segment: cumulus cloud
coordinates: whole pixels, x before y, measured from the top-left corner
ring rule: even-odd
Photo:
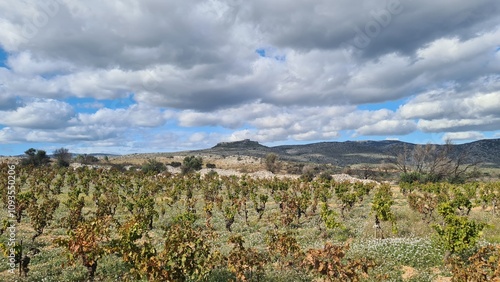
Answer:
[[[282,140],[298,140],[302,141],[313,140],[331,140],[341,136],[341,131],[355,130],[357,135],[404,135],[416,131],[416,123],[412,120],[404,120],[395,112],[386,109],[376,110],[359,110],[352,106],[295,107],[279,107],[262,103],[254,103],[248,105],[231,108],[208,113],[189,111],[179,112],[178,117],[182,126],[211,126],[220,125],[232,130],[245,126],[250,128],[235,131],[227,140],[252,139],[263,142],[272,142]]]
[[[47,100],[38,100],[38,99],[23,106],[11,111],[0,111],[0,123],[10,127],[16,127],[36,129],[50,129],[61,128],[68,124],[69,120],[75,114],[72,106],[64,102],[49,99]]]
[[[52,0],[37,2],[7,0],[0,3],[0,46],[8,54],[4,66],[0,66],[0,122],[3,140],[26,140],[23,130],[32,129],[31,140],[92,140],[102,142],[123,138],[126,131],[145,130],[169,131],[164,125],[170,123],[180,127],[222,127],[230,132],[225,135],[212,135],[180,133],[176,140],[190,145],[218,138],[252,138],[260,141],[327,140],[343,136],[404,135],[415,131],[456,133],[499,130],[500,96],[500,54],[498,50],[500,34],[500,2],[493,0],[422,1],[390,0],[379,2],[364,0],[355,5],[346,0],[247,1],[214,0],[209,2],[164,0],[96,1]],[[132,97],[132,106],[120,109],[108,109],[103,101]],[[68,98],[84,98],[88,106],[68,104]],[[122,145],[138,146],[129,136]],[[385,105],[396,101],[401,105],[396,109]]]
[[[433,91],[429,93],[422,94],[400,107],[399,111],[404,118],[438,119],[444,117],[453,118],[468,118],[477,117],[500,116],[500,92],[484,93],[456,93],[456,91]]]
[[[472,92],[475,90],[467,90],[460,92],[460,89],[446,89],[444,90],[434,90],[430,92],[421,94],[400,107],[398,111],[402,117],[410,119],[419,119],[418,124],[419,129],[426,132],[457,131],[482,130],[491,131],[500,129],[498,122],[500,118],[500,92],[497,91],[484,93],[482,92]]]
[[[8,126],[0,129],[0,140],[5,143],[26,142],[53,142],[57,143],[64,142],[97,141],[97,140],[123,144],[125,140],[133,140],[134,136],[142,135],[141,128],[152,128],[162,126],[174,114],[165,111],[135,104],[125,109],[112,109],[106,108],[100,109],[93,113],[75,113],[72,107],[67,103],[49,99],[43,100],[39,99],[31,102],[13,111],[6,111],[0,112],[0,123]]]
[[[382,120],[370,125],[364,125],[357,129],[356,133],[360,135],[403,135],[408,134],[416,130],[416,125],[413,121],[403,120]]]
[[[491,131],[500,130],[500,118],[494,118],[490,119],[446,119],[424,120],[418,120],[418,128],[425,132],[432,132],[455,131],[465,131],[476,130]]]
[[[103,108],[92,114],[79,114],[75,122],[80,122],[85,125],[91,125],[98,124],[119,127],[155,127],[163,125],[166,122],[168,115],[156,108],[152,108],[147,106],[142,106],[135,104],[126,109],[115,109]]]
[[[485,138],[485,134],[475,131],[470,131],[466,132],[449,132],[444,134],[442,139],[443,141],[452,140],[452,141],[459,140],[459,141],[464,140],[477,140]]]
[[[72,67],[70,63],[66,61],[51,60],[45,59],[47,58],[41,59],[34,58],[30,51],[25,51],[27,52],[22,52],[9,57],[7,61],[7,65],[17,74],[24,75],[38,75],[50,73],[62,73],[71,71]]]
[[[40,142],[59,143],[70,143],[84,141],[107,140],[118,137],[124,131],[117,130],[117,128],[113,128],[102,126],[71,126],[66,128],[54,130],[30,129],[18,127],[7,127],[0,129],[0,141],[6,144],[10,143],[29,142],[42,143]]]

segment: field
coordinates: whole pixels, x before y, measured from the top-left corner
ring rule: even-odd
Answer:
[[[496,211],[500,190],[500,182],[475,182],[463,184],[396,184],[368,182],[336,181],[325,175],[311,180],[306,178],[231,176],[214,173],[162,174],[108,169],[7,166],[5,162],[0,166],[3,206],[0,215],[3,221],[0,240],[4,255],[0,263],[0,281],[187,281],[452,281],[483,281],[500,276],[500,219]],[[23,261],[26,267],[15,266],[15,273],[11,273],[9,240],[12,236],[17,241],[12,250],[15,262]]]

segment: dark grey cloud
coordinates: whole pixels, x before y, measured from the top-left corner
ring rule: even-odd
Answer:
[[[196,89],[169,88],[169,85],[167,84],[154,90],[154,93],[148,92],[140,93],[135,96],[136,100],[141,103],[158,106],[188,110],[193,109],[206,112],[211,111],[230,106],[237,106],[246,103],[252,102],[257,100],[265,95],[265,91],[261,86],[256,83],[238,83],[234,85],[226,85],[214,86],[204,89],[200,88]]]
[[[219,52],[224,46],[232,31],[231,24],[223,17],[219,20],[210,12],[216,8],[193,1],[151,1],[138,2],[90,1],[84,3],[76,13],[72,13],[67,5],[61,3],[53,16],[48,16],[47,24],[40,27],[32,38],[19,44],[18,49],[36,49],[39,54],[45,57],[53,59],[64,59],[82,66],[102,68],[111,68],[118,67],[126,69],[139,69],[161,63],[173,64],[179,67],[188,68],[198,64],[210,64],[217,63],[223,60],[223,55]],[[43,9],[38,6],[38,11],[43,13]]]
[[[332,50],[351,45],[365,58],[374,58],[389,53],[396,52],[411,56],[419,48],[439,38],[456,36],[464,40],[468,39],[499,24],[500,20],[497,16],[500,11],[500,2],[488,0],[472,1],[434,1],[430,0],[418,1],[410,0],[360,1],[354,2],[345,0],[335,1],[307,1],[303,0],[295,1],[248,1],[240,8],[238,16],[243,19],[255,25],[267,41],[281,48],[293,48],[301,50],[322,49]]]
[[[368,47],[362,50],[365,57],[372,58],[391,52],[395,52],[404,54],[408,56],[412,56],[416,50],[440,38],[444,38],[457,37],[462,40],[467,40],[477,36],[478,33],[489,31],[500,24],[500,20],[497,16],[500,12],[500,2],[487,0],[473,1],[459,0],[461,1],[438,1],[426,0],[422,1],[406,0],[401,0],[402,10],[400,14],[392,16],[392,20],[389,25],[381,30],[380,34],[372,39]]]

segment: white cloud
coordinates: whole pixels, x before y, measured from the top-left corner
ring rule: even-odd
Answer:
[[[118,143],[123,144],[125,140],[132,140],[143,134],[141,128],[161,127],[168,119],[172,117],[172,113],[153,108],[147,106],[133,105],[125,109],[101,109],[94,113],[88,114],[75,114],[72,107],[66,103],[48,99],[46,100],[36,100],[14,111],[6,112],[1,112],[0,123],[9,125],[0,130],[0,140],[5,143],[24,142],[52,142],[56,143],[92,141]]]
[[[359,135],[405,135],[410,133],[416,130],[416,125],[413,121],[405,120],[382,120],[370,125],[366,125],[362,126],[355,131]]]
[[[489,93],[471,93],[467,91],[460,93],[453,90],[444,90],[442,91],[437,90],[419,95],[415,98],[399,108],[399,112],[403,117],[408,118],[437,119],[446,117],[451,118],[459,118],[488,117],[492,115],[496,116],[500,115],[500,92],[497,91]]]
[[[124,135],[125,129],[103,126],[98,126],[94,125],[90,126],[84,126],[80,125],[78,126],[71,126],[59,129],[30,129],[18,127],[7,127],[0,129],[0,140],[4,143],[35,142],[39,143],[43,142],[56,143],[71,143],[84,141],[109,140],[120,137],[120,138],[128,138]]]
[[[358,110],[354,107],[350,106],[298,107],[294,106],[288,107],[277,107],[269,104],[255,103],[250,105],[221,110],[211,113],[206,113],[187,111],[178,114],[182,126],[202,126],[221,125],[231,129],[237,128],[247,124],[250,128],[236,131],[228,137],[229,140],[252,139],[263,142],[272,142],[282,140],[330,140],[340,137],[340,131],[347,130],[355,130],[358,135],[402,135],[410,133],[416,130],[416,124],[411,120],[404,119],[392,111],[385,109],[371,111],[367,110]]]
[[[64,102],[50,99],[42,100],[37,99],[23,106],[11,111],[0,111],[0,123],[10,127],[18,127],[34,129],[54,129],[63,127],[67,125],[69,121],[75,114],[72,106]]]
[[[76,107],[79,107],[89,109],[98,109],[103,108],[106,106],[102,103],[98,102],[88,102],[86,103],[80,103],[76,104]]]
[[[468,131],[478,129],[488,131],[500,130],[500,118],[492,118],[490,119],[445,119],[423,120],[418,120],[418,128],[425,132],[432,132],[455,131]]]
[[[23,52],[10,56],[7,61],[7,65],[17,74],[24,75],[37,75],[49,73],[62,72],[64,73],[69,71],[73,68],[70,63],[61,61],[44,59],[37,59],[33,57],[30,51],[26,51],[28,52]]]
[[[469,131],[467,132],[448,132],[443,135],[442,139],[443,141],[450,140],[454,141],[455,140],[475,140],[484,139],[485,135],[482,133],[474,131]]]
[[[118,127],[153,127],[162,126],[166,121],[166,116],[161,110],[147,106],[142,106],[135,104],[126,109],[115,109],[103,108],[92,114],[79,114],[77,118],[77,122],[80,122],[85,125],[90,125],[99,124]]]
[[[198,143],[206,139],[207,138],[207,134],[203,132],[197,132],[199,133],[195,133],[189,137],[189,141],[194,143]]]
[[[340,133],[339,133],[335,131],[331,132],[323,131],[319,132],[315,130],[312,130],[307,132],[303,133],[294,134],[290,136],[292,140],[304,141],[321,140],[330,140],[339,138],[341,136]]]
[[[218,125],[230,128],[236,128],[251,121],[272,113],[279,109],[269,104],[257,103],[253,103],[210,112],[201,112],[189,110],[183,111],[178,115],[179,122],[181,126],[186,126],[190,127],[199,126],[214,126]]]
[[[411,119],[418,119],[418,128],[425,132],[434,132],[451,131],[455,132],[476,130],[492,131],[500,129],[499,121],[500,119],[500,91],[484,92],[477,92],[478,89],[472,89],[454,90],[454,86],[450,89],[435,90],[418,95],[398,109],[398,113],[404,118]],[[480,82],[474,82],[475,85]]]

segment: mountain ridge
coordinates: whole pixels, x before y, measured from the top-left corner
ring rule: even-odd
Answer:
[[[417,144],[395,140],[386,140],[376,141],[372,140],[360,141],[328,141],[297,145],[282,145],[269,147],[248,139],[230,142],[222,142],[209,149],[198,150],[193,152],[212,154],[232,155],[246,155],[256,157],[263,157],[269,153],[275,153],[283,160],[303,162],[328,163],[341,166],[345,166],[362,163],[373,163],[390,162],[395,156],[397,151],[402,149],[405,146],[410,150],[421,144]],[[456,154],[467,152],[484,166],[500,167],[500,139],[484,139],[461,144],[452,144]],[[445,146],[442,144],[430,144],[438,147]]]
[[[371,164],[392,163],[398,151],[405,147],[410,151],[420,144],[416,144],[397,140],[386,140],[376,141],[372,140],[360,141],[325,141],[306,144],[269,146],[263,145],[256,141],[245,139],[231,142],[221,142],[210,148],[204,149],[163,153],[158,152],[144,153],[137,153],[121,155],[101,153],[89,154],[97,157],[110,156],[123,159],[129,157],[150,158],[195,155],[200,155],[208,157],[216,155],[223,158],[233,156],[247,156],[257,158],[265,158],[267,154],[274,153],[278,155],[280,160],[287,161],[305,163],[330,164],[342,167],[360,164]],[[456,154],[467,152],[484,167],[500,168],[500,139],[483,139],[467,143],[452,145]],[[431,144],[438,146],[445,146],[442,144]],[[9,158],[5,156],[1,158]]]

